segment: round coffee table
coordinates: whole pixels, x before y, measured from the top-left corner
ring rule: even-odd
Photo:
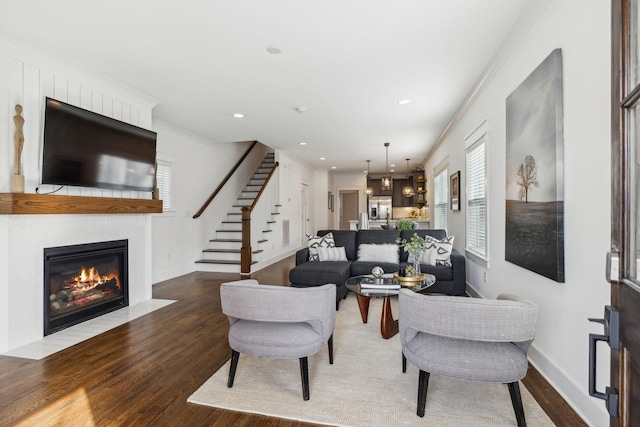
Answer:
[[[391,308],[390,297],[398,295],[400,287],[404,287],[418,291],[422,291],[435,283],[435,276],[428,274],[422,274],[422,280],[397,278],[399,276],[386,274],[383,278],[376,279],[372,275],[352,276],[344,283],[348,289],[356,294],[358,304],[363,323],[367,323],[368,319],[369,303],[371,298],[383,298],[383,303],[381,321],[381,334],[383,338],[388,339],[398,333],[398,321],[393,318]]]

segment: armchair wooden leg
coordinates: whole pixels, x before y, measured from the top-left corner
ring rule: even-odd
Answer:
[[[233,386],[234,380],[235,375],[239,358],[239,352],[232,350],[231,364],[230,367],[228,382],[227,385],[229,389]]]
[[[424,418],[425,411],[427,392],[430,373],[420,370],[419,375],[418,398],[417,411],[417,415]]]
[[[516,382],[508,383],[508,386],[514,411],[516,416],[518,427],[526,427],[526,422],[525,417],[521,395],[518,381],[514,381]]]
[[[329,337],[328,343],[329,359],[329,363],[332,364],[333,364],[333,334]]]
[[[405,373],[406,373],[407,365],[407,360],[403,352],[402,354],[402,372]]]
[[[309,389],[308,366],[308,361],[307,357],[303,357],[299,359],[300,361],[300,367],[302,382],[303,398],[305,401],[310,399],[309,393]]]

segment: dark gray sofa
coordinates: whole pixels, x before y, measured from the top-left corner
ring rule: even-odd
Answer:
[[[360,244],[374,244],[395,243],[398,238],[408,239],[415,233],[422,237],[428,235],[438,239],[446,237],[445,230],[437,229],[427,230],[361,230],[357,231],[337,230],[321,230],[317,232],[320,237],[332,231],[336,246],[344,246],[348,261],[331,261],[325,262],[309,261],[309,251],[307,247],[296,252],[296,267],[289,271],[289,279],[292,287],[303,287],[318,286],[328,283],[334,283],[338,286],[336,295],[337,303],[346,296],[347,290],[344,284],[349,277],[366,274],[370,274],[374,266],[381,266],[386,273],[396,272],[407,264],[409,254],[399,247],[399,263],[391,262],[365,262],[357,260],[357,251]],[[436,278],[436,284],[429,288],[427,292],[454,295],[464,295],[466,291],[466,270],[465,257],[454,249],[451,255],[451,267],[421,264],[422,273],[433,274]]]

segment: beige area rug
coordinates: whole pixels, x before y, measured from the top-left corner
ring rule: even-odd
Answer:
[[[418,377],[418,369],[409,363],[403,375],[401,365],[401,344],[398,334],[387,341],[380,336],[381,299],[371,299],[368,324],[362,323],[354,294],[350,294],[340,305],[334,335],[334,365],[329,365],[327,347],[309,358],[310,400],[305,402],[302,397],[299,361],[258,358],[244,355],[240,356],[234,386],[230,389],[226,386],[230,363],[228,362],[210,378],[189,398],[188,402],[226,409],[323,424],[346,426],[512,426],[517,425],[508,390],[506,385],[466,381],[433,375],[430,376],[425,418],[416,416]],[[520,384],[527,424],[533,427],[554,425],[525,387]],[[393,299],[393,311],[397,316],[397,299]]]

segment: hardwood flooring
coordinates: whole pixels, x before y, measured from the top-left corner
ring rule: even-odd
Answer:
[[[187,403],[187,398],[230,358],[230,349],[227,342],[228,323],[220,309],[219,286],[222,282],[236,280],[240,277],[234,274],[208,273],[197,272],[160,283],[153,287],[153,298],[176,299],[175,303],[39,361],[0,356],[0,426],[92,426],[256,426],[299,427],[311,424],[206,407]],[[533,368],[523,382],[556,424],[562,426],[579,426],[586,425],[564,401]],[[288,270],[294,265],[292,256],[255,274],[254,278],[262,283],[288,284]],[[257,399],[261,390],[256,390]]]

